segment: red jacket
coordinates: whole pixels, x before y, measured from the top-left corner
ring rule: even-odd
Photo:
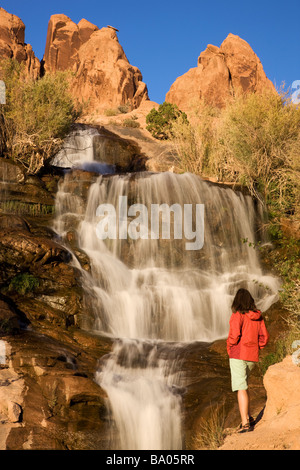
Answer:
[[[260,311],[249,311],[242,315],[240,312],[232,313],[229,324],[230,324],[230,328],[227,340],[227,351],[230,358],[240,359],[249,361],[258,362],[259,358],[259,350],[265,347],[269,339],[269,335]]]

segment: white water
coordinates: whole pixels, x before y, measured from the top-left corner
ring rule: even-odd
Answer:
[[[178,383],[180,378],[176,369],[177,361],[171,361],[161,357],[154,342],[143,342],[136,340],[125,340],[116,343],[112,354],[107,357],[103,365],[96,374],[96,380],[108,393],[111,411],[114,418],[118,437],[115,443],[116,448],[128,450],[154,450],[159,449],[174,450],[182,448],[181,423],[181,399],[174,389],[174,383]]]
[[[56,231],[63,237],[71,227],[74,220],[80,221],[76,229],[79,246],[90,257],[91,273],[83,273],[89,315],[86,319],[86,327],[96,332],[118,339],[111,354],[102,361],[96,374],[96,381],[107,391],[115,432],[113,446],[123,449],[181,449],[180,396],[171,388],[181,383],[173,353],[181,348],[172,342],[186,343],[196,341],[210,342],[227,336],[232,299],[238,288],[245,287],[251,292],[259,308],[264,312],[277,298],[278,280],[262,272],[257,252],[241,240],[258,241],[257,229],[261,221],[262,208],[255,206],[252,198],[231,190],[214,186],[191,174],[176,175],[172,173],[152,174],[143,173],[138,175],[115,175],[107,177],[100,176],[90,187],[86,204],[70,190],[69,180],[73,175],[67,174],[59,189],[56,200]],[[140,202],[148,207],[152,203],[205,204],[205,240],[203,250],[185,252],[185,240],[99,240],[95,233],[99,218],[95,215],[98,204],[109,203],[117,207],[119,196],[127,196],[130,204]],[[157,347],[162,342],[168,342],[162,358]],[[82,154],[81,165],[85,158]]]
[[[93,140],[95,136],[102,136],[96,128],[80,128],[80,127],[73,130],[65,140],[63,146],[60,151],[56,154],[51,163],[54,166],[65,168],[77,168],[89,171],[95,171],[104,174],[110,174],[114,173],[114,165],[108,165],[104,162],[94,161],[94,149]]]

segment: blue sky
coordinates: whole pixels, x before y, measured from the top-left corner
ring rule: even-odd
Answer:
[[[293,81],[300,79],[300,56],[299,52],[300,40],[300,2],[295,0],[287,2],[255,0],[248,2],[237,1],[181,0],[166,1],[94,0],[74,1],[66,0],[26,0],[0,0],[0,6],[21,18],[26,26],[25,41],[31,44],[38,58],[42,58],[44,53],[48,22],[51,14],[64,13],[77,23],[84,18],[100,27],[111,25],[119,29],[118,37],[130,63],[139,68],[148,87],[150,99],[159,103],[163,102],[170,87],[176,78],[197,65],[198,57],[208,44],[220,45],[229,33],[237,34],[248,42],[260,59],[268,78],[278,87],[285,81],[286,88],[291,86]]]

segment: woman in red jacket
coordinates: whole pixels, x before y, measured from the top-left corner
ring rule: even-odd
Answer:
[[[231,376],[232,391],[237,391],[238,404],[242,422],[239,432],[246,432],[250,430],[254,420],[250,417],[249,408],[248,377],[250,372],[259,359],[259,350],[265,347],[269,339],[269,335],[260,311],[256,307],[253,298],[247,289],[239,289],[232,303],[232,314],[230,320],[230,328],[227,340],[227,350],[229,357]]]

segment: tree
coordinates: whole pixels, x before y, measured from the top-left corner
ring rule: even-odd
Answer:
[[[187,121],[187,117],[185,113],[179,110],[179,109],[176,105],[169,103],[165,102],[159,106],[157,111],[154,107],[146,117],[146,122],[148,125],[146,128],[155,138],[163,140],[164,139],[168,139],[172,134],[172,125],[180,116],[182,120]]]

